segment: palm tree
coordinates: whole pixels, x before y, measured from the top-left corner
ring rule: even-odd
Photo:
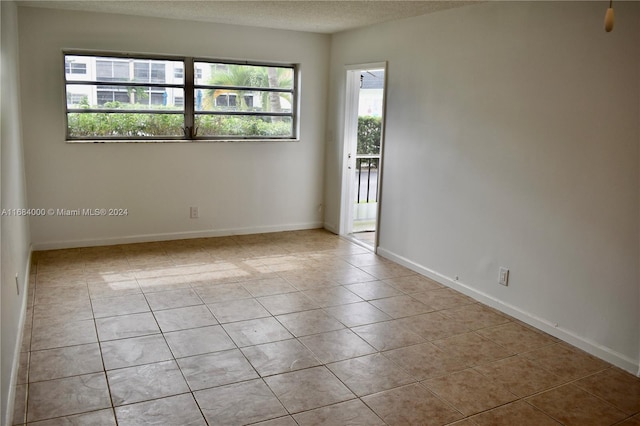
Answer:
[[[291,69],[287,68],[281,68],[270,67],[266,68],[269,87],[272,88],[288,88],[292,87],[292,80],[293,74]],[[291,104],[292,99],[290,93],[268,92],[269,103],[271,112],[282,112],[281,102],[281,98],[286,99]],[[280,121],[281,117],[273,117],[273,121]]]
[[[292,87],[292,79],[293,75],[292,70],[287,68],[238,65],[228,65],[224,71],[215,69],[213,70],[213,75],[208,84],[219,86],[254,87],[256,92],[261,92],[261,104],[263,111],[274,112],[282,112],[281,99],[285,99],[291,103],[291,97],[289,93],[269,92],[258,90],[261,88],[283,88],[287,89]],[[245,97],[248,91],[232,90],[227,90],[220,88],[207,90],[203,101],[206,109],[213,109],[216,103],[215,99],[222,94],[236,93],[238,100],[240,109],[247,109]]]
[[[212,85],[223,86],[251,87],[261,83],[260,77],[253,67],[249,67],[240,65],[229,65],[225,71],[214,70],[213,75],[208,83]],[[206,91],[203,103],[206,109],[213,109],[216,105],[216,98],[222,94],[236,93],[240,103],[240,110],[247,106],[244,97],[246,91],[218,89],[210,89]]]

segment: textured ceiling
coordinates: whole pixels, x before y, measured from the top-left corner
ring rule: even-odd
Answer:
[[[272,1],[268,0],[254,1],[237,0],[233,1],[202,0],[198,1],[185,0],[171,1],[133,1],[115,0],[89,1],[85,0],[65,1],[51,0],[39,1],[21,0],[18,4],[27,6],[146,16],[211,22],[323,33],[333,33],[377,23],[425,14],[475,3],[475,1],[322,1],[305,0],[301,1]]]

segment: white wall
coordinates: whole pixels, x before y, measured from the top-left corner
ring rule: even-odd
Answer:
[[[322,226],[323,179],[327,80],[330,38],[326,35],[141,17],[61,11],[20,7],[20,41],[21,55],[23,114],[30,119],[24,130],[29,206],[48,208],[128,208],[128,217],[49,217],[32,219],[31,228],[34,248],[44,248],[151,239],[317,227]],[[66,144],[64,140],[64,99],[62,49],[67,48],[299,63],[301,71],[300,142],[153,144]],[[189,219],[189,206],[200,206],[200,220]]]
[[[592,2],[489,2],[338,34],[332,40],[330,105],[334,106],[327,126],[326,224],[335,230],[339,222],[345,75],[344,65],[388,60],[387,112],[380,237],[380,252],[523,319],[635,373],[639,363],[639,188],[640,4],[628,2],[616,3],[617,28],[609,35],[603,31],[604,5]],[[497,285],[499,265],[511,268],[509,287]]]
[[[21,330],[26,303],[30,241],[27,217],[9,216],[2,216],[0,228],[1,278],[1,292],[0,313],[1,319],[0,374],[1,424],[10,424],[17,370],[18,355],[20,346]],[[4,1],[0,3],[1,11],[1,70],[0,77],[2,90],[0,105],[0,156],[1,160],[0,177],[1,194],[0,199],[0,209],[18,209],[26,207],[26,198],[20,112],[18,65],[18,21],[17,8],[13,2]],[[20,294],[17,293],[15,277],[18,273]]]

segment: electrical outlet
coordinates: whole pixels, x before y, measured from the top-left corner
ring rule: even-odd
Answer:
[[[191,206],[193,207],[190,207],[190,217],[191,219],[195,219],[199,218],[199,207],[195,206]]]
[[[500,266],[499,271],[499,279],[498,283],[504,286],[508,286],[509,273],[509,269]]]
[[[15,275],[15,279],[17,295],[21,295],[20,294],[19,277],[17,273]]]

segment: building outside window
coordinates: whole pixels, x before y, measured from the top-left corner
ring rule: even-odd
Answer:
[[[87,73],[87,64],[83,63],[78,63],[68,60],[69,61],[65,61],[65,74],[79,74],[83,75]]]

